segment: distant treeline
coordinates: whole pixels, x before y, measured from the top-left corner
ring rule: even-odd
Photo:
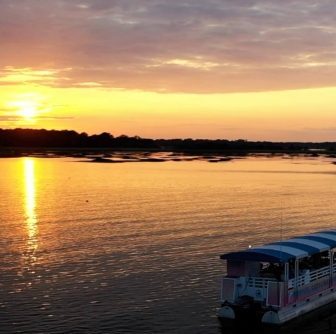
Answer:
[[[126,135],[115,137],[111,133],[104,132],[98,135],[88,135],[86,132],[78,133],[72,130],[48,130],[42,129],[38,130],[32,129],[0,129],[0,148],[80,148],[94,148],[111,149],[128,148],[143,149],[166,150],[193,151],[191,150],[212,151],[275,151],[279,152],[284,151],[305,151],[313,149],[323,149],[329,151],[335,151],[336,143],[334,142],[315,143],[311,142],[302,143],[298,142],[276,142],[260,141],[254,142],[241,139],[232,141],[224,139],[218,139],[214,140],[206,139],[146,139],[138,136],[130,137]]]

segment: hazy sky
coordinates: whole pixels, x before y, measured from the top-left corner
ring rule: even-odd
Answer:
[[[336,6],[334,0],[266,0],[260,1],[244,0],[47,0],[0,0],[0,128],[27,128],[69,129],[90,134],[108,132],[116,136],[123,135],[157,138],[212,138],[287,141],[336,141]]]

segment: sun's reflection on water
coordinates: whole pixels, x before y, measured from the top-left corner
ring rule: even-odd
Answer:
[[[36,213],[36,199],[35,160],[26,158],[28,159],[24,159],[24,191],[25,196],[24,207],[27,238],[26,250],[23,255],[23,265],[25,270],[32,271],[34,266],[37,262],[37,257],[36,255],[38,247],[38,221]]]

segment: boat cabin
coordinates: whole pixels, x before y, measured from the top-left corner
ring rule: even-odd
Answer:
[[[227,317],[235,317],[240,308],[247,308],[250,303],[262,315],[270,310],[279,311],[288,307],[293,308],[314,300],[326,294],[331,293],[336,285],[336,259],[334,255],[336,251],[336,230],[328,230],[285,240],[243,250],[224,254],[219,257],[227,262],[227,275],[222,279],[221,296],[221,306],[230,306],[222,310],[222,316]],[[283,322],[286,318],[285,316],[277,321]]]

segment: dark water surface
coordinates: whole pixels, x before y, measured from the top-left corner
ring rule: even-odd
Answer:
[[[221,253],[328,228],[336,228],[336,167],[326,158],[301,158],[287,159],[258,157],[213,164],[204,161],[149,163],[100,164],[78,162],[73,159],[50,159],[26,158],[0,159],[0,333],[238,333],[242,328],[220,328],[217,318],[221,278],[226,271],[219,257]],[[336,333],[336,320],[332,315],[286,329],[287,333]],[[264,329],[248,327],[251,332],[265,333]]]

